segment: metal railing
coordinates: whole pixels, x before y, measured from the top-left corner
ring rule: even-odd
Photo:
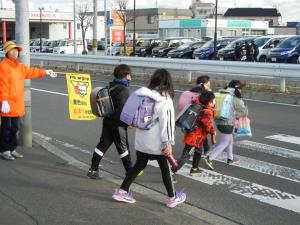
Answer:
[[[133,67],[146,68],[163,68],[173,70],[188,71],[188,80],[191,80],[191,72],[197,71],[197,72],[221,74],[224,75],[248,75],[255,77],[255,76],[259,77],[280,78],[280,88],[283,93],[286,89],[285,82],[285,78],[300,78],[300,65],[272,63],[239,62],[224,61],[204,60],[177,59],[161,58],[149,58],[129,57],[107,56],[80,55],[56,54],[47,54],[35,53],[31,55],[31,59],[39,61],[42,66],[46,62],[53,61],[70,63],[74,63],[78,69],[80,64],[116,65],[122,63],[127,64]]]

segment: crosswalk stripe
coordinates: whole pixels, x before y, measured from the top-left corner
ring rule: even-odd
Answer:
[[[278,135],[274,135],[265,137],[265,138],[279,141],[284,142],[300,145],[300,137],[293,136],[289,135],[281,134],[276,134]]]
[[[261,173],[288,180],[295,182],[300,183],[300,170],[294,169],[287,167],[274,164],[267,162],[261,161],[247,157],[239,156],[235,154],[236,157],[240,159],[240,163],[234,166],[250,170]],[[221,154],[216,160],[215,158],[216,161],[223,162],[227,163],[227,158],[226,154]]]
[[[204,169],[202,173],[197,176],[188,176],[191,166],[187,164],[176,173],[183,176],[206,184],[211,185],[217,186],[224,190],[252,199],[277,207],[292,211],[300,214],[300,197],[292,194],[258,184],[237,178]],[[147,164],[155,167],[159,167],[156,161],[149,161]]]
[[[260,152],[273,155],[282,157],[290,159],[295,159],[299,160],[300,158],[300,152],[299,152],[285,148],[273,146],[251,141],[245,140],[241,141],[238,141],[234,143],[235,146],[248,149],[251,150]]]

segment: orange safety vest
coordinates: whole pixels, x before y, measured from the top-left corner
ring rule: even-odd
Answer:
[[[6,114],[0,112],[0,117],[20,117],[24,116],[25,112],[24,105],[24,83],[25,79],[29,79],[38,78],[44,77],[46,74],[45,70],[43,70],[36,68],[29,67],[19,63],[18,60],[14,61],[7,58],[4,58],[0,63],[0,107],[3,100],[9,101],[10,108],[10,112]]]

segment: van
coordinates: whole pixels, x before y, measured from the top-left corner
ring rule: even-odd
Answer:
[[[258,47],[259,51],[259,53],[256,60],[259,62],[266,62],[267,60],[267,56],[272,48],[274,48],[284,40],[290,36],[285,36],[281,35],[279,36],[275,35],[277,36],[266,36],[255,39],[254,44]]]
[[[269,62],[276,63],[291,63],[296,64],[300,55],[300,35],[296,35],[298,36],[293,36],[282,41],[276,48],[272,49],[271,50],[267,58],[268,63]]]
[[[61,40],[58,46],[53,48],[53,53],[60,54],[74,54],[74,41],[72,40],[66,39],[68,40]],[[81,40],[76,40],[77,48],[77,54],[84,54],[84,50],[83,41]],[[86,49],[85,47],[86,52],[88,51],[87,47],[87,43],[85,41],[85,43]]]

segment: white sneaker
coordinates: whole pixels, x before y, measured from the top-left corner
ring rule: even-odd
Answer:
[[[2,153],[1,152],[1,157],[5,160],[11,160],[11,161],[15,159],[11,154],[11,152],[10,151],[6,151]]]
[[[16,158],[23,158],[23,155],[19,153],[15,150],[11,152],[11,155]]]

